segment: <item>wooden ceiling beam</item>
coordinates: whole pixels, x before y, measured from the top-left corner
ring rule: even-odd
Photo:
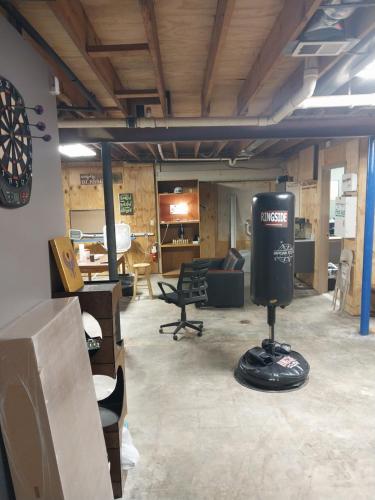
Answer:
[[[301,139],[296,139],[290,140],[286,139],[288,140],[280,140],[276,143],[272,145],[269,146],[265,151],[265,156],[270,157],[282,156],[287,150],[291,148],[296,146],[301,143]]]
[[[122,160],[124,156],[122,148],[118,145],[116,144],[112,144],[111,151],[111,155],[113,159],[117,161],[121,161]]]
[[[149,143],[145,143],[145,144],[147,148],[151,153],[155,160],[159,160],[159,157],[157,153],[157,150],[154,144]]]
[[[215,77],[217,73],[221,54],[228,31],[235,4],[235,0],[218,0],[213,28],[212,30],[210,44],[204,76],[201,100],[201,111],[203,116],[208,116],[210,111],[210,106]]]
[[[229,141],[224,141],[220,142],[217,142],[214,147],[212,151],[211,157],[213,157],[214,158],[219,156],[223,149],[227,146],[228,142]]]
[[[147,39],[151,58],[154,70],[157,88],[160,100],[163,116],[167,116],[167,111],[166,90],[160,48],[154,5],[154,0],[138,0],[142,15]]]
[[[134,146],[135,145],[127,144],[122,144],[122,143],[118,145],[131,156],[137,160],[138,161],[142,160],[141,159],[139,155]]]
[[[81,93],[77,92],[77,88],[73,81],[68,78],[64,72],[48,53],[42,49],[40,45],[36,43],[33,39],[24,33],[24,37],[48,64],[52,70],[54,75],[58,78],[60,86],[60,95],[57,96],[58,100],[69,106],[85,107],[88,106],[87,101]],[[77,114],[82,117],[86,117],[86,114],[78,111]]]
[[[265,42],[240,89],[237,99],[237,114],[245,114],[249,103],[270,76],[273,69],[277,63],[281,60],[283,51],[287,43],[292,40],[296,39],[318,8],[322,0],[288,0],[276,20],[268,37]]]
[[[172,146],[173,156],[176,160],[179,157],[177,145],[175,142],[172,142]]]
[[[142,89],[138,90],[134,89],[122,89],[116,91],[115,94],[117,97],[123,99],[123,98],[127,98],[131,99],[133,98],[154,97],[158,97],[158,93],[157,89]]]
[[[133,44],[120,44],[98,45],[87,45],[86,51],[91,58],[103,58],[120,55],[122,55],[125,53],[130,52],[149,51],[148,43],[135,43]]]
[[[254,139],[250,140],[248,140],[236,141],[234,145],[231,150],[231,156],[234,158],[238,156],[241,152],[243,150],[250,146],[254,141]]]
[[[52,2],[45,2],[48,6],[78,49],[95,74],[98,79],[121,111],[126,114],[123,104],[115,95],[115,89],[122,88],[122,84],[111,62],[108,57],[99,59],[91,58],[86,49],[88,44],[94,45],[100,45],[101,43],[79,0],[57,0]]]
[[[160,105],[160,99],[157,95],[157,97],[136,97],[128,98],[127,102],[130,104],[135,105],[139,104],[146,105]]]
[[[266,151],[273,146],[278,143],[279,143],[279,139],[272,139],[265,141],[265,142],[256,148],[252,151],[252,154],[257,155],[258,155]]]

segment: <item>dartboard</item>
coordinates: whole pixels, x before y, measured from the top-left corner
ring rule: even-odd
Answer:
[[[10,81],[0,76],[0,204],[9,208],[16,208],[27,204],[30,199],[32,175],[32,143],[28,119],[23,98]]]

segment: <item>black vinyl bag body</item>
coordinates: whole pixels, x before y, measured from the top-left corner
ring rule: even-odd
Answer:
[[[261,193],[254,196],[252,203],[252,236],[251,269],[251,297],[253,302],[258,305],[269,306],[278,306],[285,307],[292,301],[294,288],[294,207],[295,200],[293,193]]]

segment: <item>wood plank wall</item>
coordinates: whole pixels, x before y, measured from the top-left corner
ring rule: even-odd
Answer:
[[[114,184],[113,189],[114,197],[115,219],[116,223],[124,222],[130,225],[132,232],[151,232],[156,236],[148,238],[140,237],[133,241],[131,249],[128,254],[130,263],[150,261],[149,251],[152,244],[156,241],[157,229],[155,178],[153,164],[135,165],[119,162],[114,162],[113,167],[113,173],[122,173],[123,184]],[[98,164],[86,163],[64,164],[62,170],[62,181],[64,193],[64,201],[67,232],[70,228],[70,210],[104,209],[103,185],[80,185],[80,174],[101,174],[102,170]],[[133,193],[134,201],[134,215],[120,215],[119,193]],[[153,272],[158,272],[158,264],[153,263]]]
[[[199,182],[200,189],[201,221],[200,227],[201,235],[201,257],[224,257],[227,253],[230,246],[230,198],[232,193],[237,195],[237,235],[236,248],[239,250],[249,250],[251,245],[250,238],[246,233],[245,225],[245,221],[251,218],[251,200],[253,195],[260,192],[275,190],[275,182],[271,181],[245,181],[241,182],[227,182],[221,183]]]
[[[367,157],[367,139],[355,139],[336,143],[320,151],[319,160],[319,181],[313,181],[313,148],[308,148],[289,160],[287,164],[288,174],[301,184],[301,216],[308,218],[312,224],[312,229],[316,239],[315,268],[314,275],[311,280],[315,289],[321,292],[320,287],[325,271],[321,265],[322,255],[319,250],[322,246],[322,236],[326,228],[322,228],[322,221],[326,220],[327,214],[323,212],[321,201],[323,190],[328,188],[323,184],[322,179],[330,179],[324,174],[327,169],[344,166],[346,173],[357,173],[358,180],[357,229],[356,239],[343,239],[343,248],[351,249],[354,253],[354,266],[352,271],[350,291],[348,295],[346,309],[351,315],[358,315],[360,311],[360,301],[362,277],[363,245],[364,213],[365,208]],[[375,284],[375,277],[373,273],[373,287]]]

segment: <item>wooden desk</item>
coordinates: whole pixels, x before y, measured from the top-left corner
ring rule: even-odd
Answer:
[[[78,265],[81,273],[88,273],[88,278],[90,281],[92,277],[92,273],[99,273],[108,272],[108,255],[106,254],[96,254],[97,257],[99,255],[99,259],[92,262],[88,259],[82,261],[78,260]],[[126,258],[124,253],[117,253],[117,267],[121,266],[121,273],[125,275],[125,268]]]

